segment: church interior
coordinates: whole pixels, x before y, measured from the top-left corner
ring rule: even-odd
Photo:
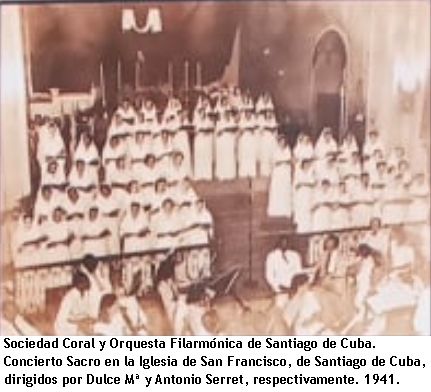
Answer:
[[[430,2],[421,1],[300,1],[124,2],[1,6],[0,86],[1,90],[1,261],[2,335],[171,335],[363,335],[430,335],[430,231],[429,208],[430,96]]]

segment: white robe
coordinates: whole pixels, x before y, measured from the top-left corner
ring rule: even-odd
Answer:
[[[215,143],[216,151],[216,162],[215,175],[218,180],[230,180],[236,178],[236,131],[232,129],[237,127],[233,120],[227,122],[222,120],[217,123],[217,134]]]
[[[351,211],[352,227],[368,227],[373,216],[373,211],[374,199],[373,194],[371,188],[365,188],[360,182],[355,188],[354,192],[352,192],[352,207]]]
[[[84,254],[90,254],[96,257],[99,256],[107,256],[109,248],[108,250],[109,237],[105,237],[101,238],[82,239],[83,246],[83,250]],[[100,235],[104,230],[108,229],[103,218],[99,216],[96,220],[92,220],[86,219],[83,223],[81,233],[81,238],[85,236],[91,236],[91,237]]]
[[[278,148],[274,156],[274,166],[270,181],[268,207],[267,212],[269,217],[291,217],[292,213],[292,183],[291,160],[291,153],[289,147],[287,146],[282,150]]]
[[[76,288],[71,288],[62,299],[60,306],[55,319],[54,328],[55,334],[58,336],[75,336],[79,334],[79,331],[76,322],[86,318],[90,317],[89,308],[90,310],[89,303],[88,291],[82,295]]]
[[[394,225],[403,223],[406,217],[407,207],[406,201],[407,197],[406,193],[402,184],[394,184],[386,186],[383,194],[382,207],[382,220],[383,224]]]
[[[183,155],[183,163],[187,173],[187,175],[191,175],[191,148],[189,138],[189,134],[187,130],[183,128],[182,129],[180,124],[176,129],[172,141],[174,151],[180,151]]]
[[[341,230],[346,229],[351,227],[351,196],[346,192],[336,192],[334,198],[334,202],[332,207],[331,224],[331,230]]]
[[[295,222],[297,226],[296,228],[297,232],[302,233],[310,232],[312,229],[312,212],[311,210],[313,198],[313,191],[316,183],[313,172],[311,168],[306,172],[299,168],[298,168],[295,174],[294,179],[295,189],[294,187],[293,202],[294,207],[293,209]]]
[[[211,180],[213,177],[214,145],[214,123],[208,118],[203,119],[198,119],[195,123],[196,132],[194,142],[194,180]]]
[[[412,184],[409,190],[411,201],[407,209],[406,218],[407,221],[416,223],[419,222],[425,222],[429,216],[430,204],[430,195],[429,188],[427,184],[422,185]]]
[[[43,235],[40,225],[35,222],[32,222],[30,228],[24,227],[24,223],[19,222],[13,237],[13,244],[12,249],[15,266],[27,266],[40,264],[43,253],[42,254],[43,247],[43,243],[39,242],[38,244],[25,244],[39,240]]]
[[[419,297],[413,321],[414,329],[417,334],[421,336],[431,336],[430,316],[431,302],[430,304],[431,295],[430,288],[429,286],[423,290]]]
[[[180,225],[177,213],[173,212],[171,215],[167,215],[164,211],[160,211],[154,218],[152,221],[152,230],[156,236],[155,245],[154,249],[167,250],[178,247],[178,235],[174,234],[179,230]]]
[[[159,173],[162,177],[168,177],[170,168],[172,163],[172,159],[173,147],[172,143],[170,139],[166,142],[162,141],[161,137],[155,140],[154,145],[154,153],[157,159],[157,169]]]
[[[312,211],[312,228],[313,232],[317,232],[326,231],[330,229],[331,225],[331,220],[332,206],[334,199],[333,191],[329,190],[325,192],[320,188],[316,187],[313,194]]]
[[[256,142],[255,127],[254,123],[251,118],[248,120],[244,119],[240,124],[242,132],[238,140],[238,175],[243,178],[252,177],[256,177],[257,151],[258,146]]]
[[[361,309],[365,306],[366,299],[371,289],[372,276],[374,268],[374,261],[372,257],[368,257],[360,261],[360,268],[356,276],[356,290],[355,294],[354,301],[356,308]]]
[[[265,276],[267,282],[275,294],[281,293],[286,288],[290,288],[293,277],[302,271],[302,267],[300,255],[297,252],[290,250],[284,252],[280,249],[275,249],[269,253],[266,259]]]
[[[312,141],[304,143],[305,142],[298,142],[294,148],[293,153],[295,160],[300,164],[302,161],[307,160],[311,160],[314,156],[314,148],[311,142]]]
[[[277,143],[275,134],[277,126],[275,119],[271,120],[261,119],[258,122],[258,126],[260,129],[260,137],[257,138],[257,142],[259,146],[258,150],[259,162],[259,166],[260,176],[264,177],[268,177],[271,175],[273,167],[273,162],[274,154],[277,148]]]
[[[103,221],[103,226],[107,228],[111,232],[111,236],[108,237],[108,244],[109,254],[120,254],[119,235],[119,222],[121,214],[121,211],[124,207],[122,202],[116,198],[112,193],[110,197],[105,197],[99,194],[96,199],[95,202],[99,208],[100,217]],[[121,210],[117,216],[108,216],[118,210]]]
[[[60,244],[54,244],[60,242],[64,242],[70,237],[71,233],[70,228],[68,222],[63,221],[58,223],[51,220],[44,224],[44,232],[48,238],[46,242],[45,252],[44,256],[44,260],[46,263],[65,262],[70,261],[70,253],[68,244],[64,243]],[[49,247],[48,245],[52,244],[55,246]]]
[[[120,236],[122,237],[126,234],[130,235],[124,238],[123,253],[134,253],[143,252],[149,250],[152,244],[151,238],[149,230],[149,223],[147,218],[144,214],[140,213],[137,217],[133,217],[131,213],[127,213],[121,223],[120,228]],[[145,230],[148,230],[148,234],[145,236],[141,236],[138,234]]]

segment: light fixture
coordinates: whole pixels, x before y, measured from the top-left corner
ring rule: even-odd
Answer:
[[[154,34],[162,32],[162,21],[160,11],[158,8],[150,8],[147,13],[147,17],[145,26],[141,28],[137,26],[135,11],[132,9],[123,9],[122,14],[122,32],[133,31],[143,34],[146,33]]]

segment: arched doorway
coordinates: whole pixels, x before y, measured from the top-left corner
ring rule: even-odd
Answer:
[[[314,134],[317,138],[323,127],[330,127],[333,131],[336,138],[340,138],[344,122],[345,110],[343,110],[344,103],[345,71],[347,60],[347,49],[343,38],[337,30],[331,28],[322,33],[315,44],[312,61],[313,71],[312,114],[312,119]]]

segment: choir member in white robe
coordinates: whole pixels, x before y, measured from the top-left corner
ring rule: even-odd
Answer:
[[[57,201],[53,194],[52,189],[48,186],[42,186],[40,191],[37,196],[34,208],[34,218],[36,222],[42,223],[48,220],[52,215],[52,213],[56,205]]]
[[[100,159],[98,151],[96,146],[89,133],[85,131],[81,136],[81,138],[73,154],[73,160],[76,165],[76,161],[84,161],[89,170],[94,172],[95,178],[98,174],[98,171],[100,163]]]
[[[83,254],[90,254],[96,257],[102,257],[108,255],[108,250],[109,238],[112,234],[109,230],[104,219],[100,214],[99,208],[96,204],[89,208],[86,219],[83,223],[81,233],[81,240],[83,244]]]
[[[293,331],[296,336],[306,336],[329,335],[334,335],[326,326],[322,318],[322,307],[315,290],[310,285],[310,280],[308,274],[300,274],[292,279],[292,297],[287,306],[285,311],[284,318],[286,323]]]
[[[149,99],[145,100],[145,101],[140,109],[140,112],[144,114],[146,121],[153,122],[157,121],[157,109],[154,103]]]
[[[129,99],[124,99],[120,106],[118,108],[115,114],[116,115],[117,115],[122,119],[124,123],[131,125],[135,124],[137,115],[135,110]]]
[[[64,207],[66,212],[66,218],[73,236],[71,240],[69,248],[70,252],[71,259],[75,260],[81,258],[83,254],[82,252],[81,231],[82,226],[88,206],[83,200],[76,189],[70,186],[67,191],[67,196]]]
[[[316,185],[316,181],[311,160],[306,159],[301,161],[300,165],[296,166],[294,178],[293,209],[297,232],[302,233],[310,232],[312,229],[312,214],[313,190]]]
[[[176,205],[180,205],[186,202],[192,205],[198,200],[198,196],[189,178],[184,178],[178,185],[171,193],[171,196]]]
[[[121,216],[124,203],[120,200],[116,198],[108,184],[101,184],[99,191],[95,200],[95,204],[99,207],[101,218],[104,222],[104,226],[108,229],[111,234],[108,238],[108,253],[112,255],[120,254],[119,231],[119,223],[122,216]]]
[[[108,130],[108,140],[109,140],[114,137],[116,137],[123,141],[125,141],[133,132],[133,127],[127,123],[125,121],[120,114],[115,114],[113,118],[110,126]]]
[[[384,225],[395,225],[399,224],[404,223],[407,214],[408,196],[400,175],[396,175],[392,180],[387,183],[382,196],[383,197],[382,204],[382,221]]]
[[[374,202],[372,216],[375,217],[382,217],[382,210],[384,198],[385,190],[388,184],[388,180],[387,169],[386,163],[383,161],[379,161],[376,166],[376,171],[374,175],[370,176],[370,183],[372,190]]]
[[[111,170],[107,173],[106,182],[111,186],[113,195],[118,199],[121,200],[127,195],[130,182],[133,180],[132,173],[127,165],[125,158],[121,157],[116,160],[115,165]]]
[[[268,177],[271,175],[273,167],[273,162],[274,154],[277,148],[277,141],[276,134],[278,127],[275,117],[274,113],[268,112],[269,113],[259,115],[257,122],[257,125],[260,130],[260,137],[257,137],[259,148],[259,173],[261,177]]]
[[[302,270],[302,265],[300,255],[295,251],[289,249],[288,239],[285,237],[281,238],[278,246],[267,255],[265,266],[265,279],[272,290],[275,298],[275,305],[281,308],[285,307],[289,299],[289,290],[291,289],[292,281],[296,275],[300,274]]]
[[[410,169],[410,165],[408,161],[406,160],[401,160],[398,165],[397,168],[397,174],[401,176],[402,182],[405,188],[408,189],[408,188],[411,184],[412,180],[412,175]]]
[[[269,112],[274,112],[274,105],[270,96],[268,93],[263,93],[258,99],[256,103],[256,113],[259,114],[265,114]]]
[[[46,164],[51,161],[55,160],[64,171],[66,152],[65,145],[58,128],[54,121],[52,121],[40,130],[39,137],[38,150],[37,154],[39,163],[41,167],[42,173],[46,168]]]
[[[359,182],[352,193],[352,208],[351,212],[352,226],[355,227],[367,227],[370,223],[371,218],[373,217],[374,205],[374,200],[373,191],[371,187],[368,173],[361,173]]]
[[[258,145],[257,145],[255,120],[251,112],[247,111],[242,114],[239,124],[240,132],[238,140],[238,175],[242,178],[252,178],[256,176],[257,160],[257,153]]]
[[[129,144],[129,156],[131,165],[131,169],[132,173],[134,179],[138,180],[140,184],[143,182],[142,173],[144,170],[145,164],[145,160],[146,156],[152,152],[150,146],[146,143],[145,138],[145,134],[139,130],[135,135],[135,137]]]
[[[340,155],[344,162],[348,160],[354,153],[359,153],[359,150],[357,141],[353,133],[351,132],[347,132],[341,144],[340,149]]]
[[[112,287],[109,276],[109,266],[100,264],[98,260],[93,255],[86,255],[83,259],[80,269],[89,279],[90,285],[88,292],[88,314],[93,319],[97,319],[99,312],[101,298],[106,294],[112,292]]]
[[[79,194],[81,198],[86,205],[90,204],[94,197],[96,193],[98,185],[98,179],[94,171],[91,171],[84,161],[78,160],[75,165],[72,169],[69,175],[68,180],[69,186],[75,188]]]
[[[332,156],[338,152],[338,147],[337,143],[334,138],[332,131],[330,128],[327,127],[322,130],[321,134],[317,140],[316,145],[315,143],[314,151],[316,159],[323,161],[329,156]]]
[[[53,190],[55,194],[59,191],[62,192],[65,188],[67,183],[66,178],[65,172],[59,165],[56,160],[48,162],[46,166],[46,170],[41,173],[41,186],[48,186]]]
[[[337,187],[340,181],[340,177],[338,169],[339,169],[337,162],[334,156],[328,155],[325,159],[319,160],[315,162],[316,172],[316,177],[318,181],[328,180],[333,188]]]
[[[193,127],[189,120],[187,111],[185,111],[181,113],[181,116],[177,114],[178,123],[173,130],[174,132],[172,142],[174,151],[179,151],[183,154],[184,166],[187,172],[187,176],[192,174],[190,137],[189,135],[193,129]]]
[[[292,214],[292,159],[291,152],[285,137],[280,136],[278,142],[278,147],[274,155],[274,167],[271,176],[269,189],[267,213],[269,217],[284,217],[289,218]]]
[[[161,211],[163,202],[167,199],[172,197],[172,191],[168,186],[166,178],[159,178],[155,184],[154,189],[149,198],[149,203],[151,207],[151,215],[155,216],[157,214]]]
[[[83,325],[90,317],[89,308],[90,310],[88,292],[89,292],[90,284],[88,277],[80,271],[78,271],[73,275],[72,282],[72,286],[64,296],[61,301],[55,320],[54,327],[54,331],[57,336],[70,336],[83,335],[85,331],[82,330]]]
[[[430,194],[429,185],[427,181],[425,181],[425,176],[422,172],[414,177],[411,185],[409,188],[409,193],[411,200],[407,212],[407,221],[415,223],[422,222],[426,222],[429,216],[430,204]]]
[[[148,154],[145,158],[144,163],[145,163],[141,171],[134,177],[138,182],[140,184],[144,199],[148,199],[152,194],[155,188],[156,181],[160,178],[160,174],[158,171],[156,164],[156,157],[152,154]]]
[[[156,236],[155,247],[156,249],[165,250],[170,250],[175,249],[178,245],[178,233],[180,224],[179,223],[178,214],[172,199],[165,199],[162,204],[162,208],[159,213],[157,213],[152,221],[152,230]]]
[[[175,189],[179,184],[187,178],[189,172],[186,166],[183,153],[180,151],[174,151],[170,169],[169,168],[167,179],[169,186]]]
[[[237,125],[233,117],[229,111],[225,111],[222,118],[217,122],[216,129],[215,152],[215,175],[218,180],[233,180],[236,176],[236,139]]]
[[[43,228],[28,214],[23,214],[21,218],[19,219],[17,227],[13,237],[13,244],[12,248],[14,264],[16,266],[25,266],[38,265],[41,261],[42,251],[46,237],[41,229]]]
[[[330,229],[330,222],[331,218],[332,206],[334,199],[334,195],[329,181],[325,179],[315,187],[313,194],[312,207],[312,231],[317,232],[326,231]]]
[[[22,316],[19,312],[15,304],[12,300],[4,300],[1,307],[2,311],[2,316],[0,320],[0,332],[2,336],[41,336],[41,333]]]
[[[118,297],[112,293],[107,293],[102,296],[100,303],[97,321],[93,324],[93,334],[99,336],[122,336],[131,335],[123,318],[120,311]]]
[[[50,220],[44,224],[44,232],[47,238],[45,248],[45,255],[44,253],[45,262],[49,263],[60,262],[66,262],[70,260],[70,254],[69,247],[72,237],[72,233],[68,223],[65,219],[65,210],[61,207],[56,207]]]
[[[193,171],[195,180],[211,180],[213,176],[214,148],[214,130],[215,126],[214,123],[206,113],[204,109],[201,109],[197,114],[194,119],[195,134],[194,143],[194,160],[193,165],[194,169]]]
[[[153,143],[152,126],[151,122],[147,121],[144,114],[140,112],[138,114],[137,121],[134,132],[134,140],[137,141],[136,136],[141,133],[142,140],[143,138],[142,142],[147,150],[152,152],[153,147]]]
[[[401,161],[407,161],[407,158],[406,153],[404,148],[400,146],[396,146],[391,151],[387,160],[388,167],[391,167],[398,168],[399,165]]]
[[[334,203],[332,204],[331,225],[331,230],[342,230],[351,227],[351,216],[352,200],[351,195],[347,192],[347,188],[345,182],[340,182],[334,193]]]
[[[157,163],[157,168],[160,175],[166,177],[169,175],[169,170],[171,166],[172,162],[173,146],[172,142],[172,138],[168,130],[164,129],[161,133],[160,137],[156,138],[154,142],[154,150],[153,152],[156,157]]]
[[[312,160],[314,156],[314,148],[311,139],[309,135],[305,133],[300,133],[293,151],[293,155],[297,164],[300,165],[302,161],[307,160]]]
[[[362,155],[365,156],[372,157],[377,149],[381,151],[384,152],[384,145],[381,139],[377,130],[373,129],[366,136],[364,144],[362,151]]]
[[[120,225],[120,236],[122,253],[127,255],[126,275],[126,282],[130,283],[133,275],[139,268],[143,277],[143,290],[149,289],[152,283],[151,279],[152,263],[152,259],[147,255],[141,253],[151,249],[154,240],[151,234],[150,225],[150,221],[148,212],[144,211],[139,203],[132,202],[128,208],[126,213]]]
[[[104,149],[103,154],[103,166],[105,170],[105,180],[111,176],[111,171],[115,170],[116,163],[119,158],[126,158],[128,155],[128,151],[127,144],[118,137],[115,136],[108,139],[108,142]]]
[[[360,156],[358,152],[353,152],[351,156],[347,158],[346,162],[343,166],[343,169],[341,175],[341,179],[346,183],[347,191],[353,193],[357,187],[360,180],[360,177],[362,172],[362,168]]]

